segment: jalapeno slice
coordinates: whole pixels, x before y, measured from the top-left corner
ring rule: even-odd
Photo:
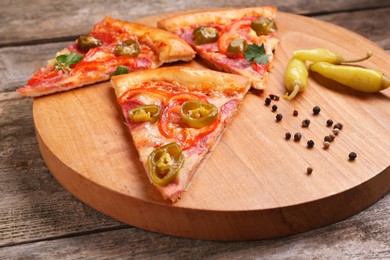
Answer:
[[[218,109],[215,105],[199,100],[191,100],[183,103],[180,108],[180,114],[184,122],[191,127],[196,128],[201,128],[211,124],[215,121],[218,116]]]
[[[149,166],[150,175],[152,183],[159,186],[165,186],[174,181],[179,173],[184,163],[185,159],[181,148],[176,142],[172,142],[155,149],[153,151],[149,156],[148,160]]]
[[[89,49],[101,46],[103,43],[99,40],[89,35],[80,35],[77,41],[77,45],[80,50],[88,51]]]
[[[131,56],[135,57],[139,55],[140,51],[140,45],[138,41],[134,39],[130,39],[123,42],[118,43],[115,49],[115,51],[116,55],[121,56]]]
[[[157,121],[161,114],[161,106],[155,105],[142,105],[144,106],[140,106],[136,107],[129,111],[129,117],[131,121],[131,122],[135,123],[144,122],[148,122],[153,123],[157,122]]]
[[[238,54],[242,53],[248,48],[248,44],[246,40],[242,38],[237,38],[233,40],[232,40],[229,45],[227,49],[227,52],[230,54]]]
[[[194,43],[197,45],[216,42],[218,39],[218,30],[215,28],[211,27],[199,26],[201,27],[197,27],[193,32],[194,38]]]
[[[256,32],[257,36],[270,34],[271,33],[277,30],[276,25],[272,19],[267,17],[262,17],[255,20],[251,23],[251,28]]]

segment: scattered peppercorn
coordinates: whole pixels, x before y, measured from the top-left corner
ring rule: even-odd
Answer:
[[[330,146],[330,142],[326,141],[323,142],[324,149],[328,149]]]
[[[272,107],[272,111],[276,111],[278,107],[277,106],[275,103]]]
[[[310,120],[308,119],[304,119],[302,122],[302,127],[308,127],[310,124]]]
[[[273,100],[277,101],[281,98],[279,96],[275,95],[274,94]]]
[[[341,129],[343,128],[343,124],[339,123],[336,123],[338,124],[335,124],[333,128],[336,129],[342,130]]]
[[[328,119],[326,122],[326,125],[329,127],[333,125],[333,120],[332,119]]]
[[[270,99],[272,99],[273,100],[275,95],[273,94],[269,94]]]
[[[338,135],[340,130],[338,128],[334,128],[336,129],[333,129],[333,133],[334,135]]]
[[[332,142],[335,138],[335,135],[331,134],[329,136]]]
[[[287,132],[286,134],[285,132],[285,139],[288,140],[291,138],[291,133]]]
[[[324,141],[329,142],[333,141],[332,140],[332,139],[329,135],[324,137]]]
[[[279,113],[276,115],[276,121],[281,121],[283,117],[283,115]]]
[[[313,140],[309,140],[308,142],[307,140],[307,147],[309,148],[313,148],[314,144],[315,144]]]
[[[265,100],[265,104],[266,106],[270,105],[271,101],[271,99],[267,97]]]
[[[313,109],[313,113],[314,115],[318,115],[319,114],[321,110],[319,106],[315,106]]]
[[[298,111],[296,110],[293,111],[293,116],[298,116]]]
[[[308,175],[312,174],[313,170],[313,168],[312,167],[308,167],[307,170],[307,175]]]
[[[349,160],[352,161],[356,159],[357,155],[355,152],[350,152],[349,155]]]
[[[294,141],[299,141],[301,138],[302,137],[300,133],[298,132],[299,133],[295,133],[294,136]]]

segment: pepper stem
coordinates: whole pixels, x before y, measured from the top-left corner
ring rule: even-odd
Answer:
[[[383,90],[389,87],[390,87],[390,78],[384,75],[382,75],[382,79],[381,90]]]
[[[368,51],[365,57],[357,58],[358,59],[346,60],[341,60],[340,64],[341,63],[353,63],[363,61],[369,59],[373,54],[374,53],[370,50],[371,51]]]
[[[296,96],[300,89],[300,86],[296,84],[296,86],[295,84],[293,90],[290,95],[288,95],[288,91],[284,96],[284,99],[289,100],[291,100]]]

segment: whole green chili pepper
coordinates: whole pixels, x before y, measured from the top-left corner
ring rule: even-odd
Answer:
[[[330,63],[324,62],[317,62],[310,65],[309,69],[320,74],[325,77],[333,80],[351,88],[360,91],[367,93],[373,93],[378,92],[389,87],[390,85],[390,78],[375,70],[352,66],[340,65],[335,65]]]
[[[366,60],[372,56],[372,51],[368,51],[365,57],[364,57],[348,60],[345,59],[340,55],[327,49],[321,48],[314,48],[316,49],[304,50],[300,50],[294,51],[293,56],[293,57],[298,59],[305,60],[313,62],[326,62],[334,64],[351,63],[358,62]]]
[[[293,58],[289,61],[289,62],[286,70],[284,80],[287,90],[291,92],[290,94],[286,93],[284,97],[285,99],[290,100],[294,98],[297,94],[298,92],[302,92],[306,86],[307,82],[308,75],[308,71],[306,66],[306,62],[299,59]]]

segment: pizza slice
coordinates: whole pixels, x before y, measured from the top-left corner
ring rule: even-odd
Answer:
[[[182,38],[194,48],[199,56],[208,62],[216,68],[220,70],[249,77],[253,80],[252,87],[259,89],[264,89],[264,84],[267,79],[268,72],[272,66],[273,53],[279,41],[276,32],[277,28],[274,20],[277,11],[276,7],[250,7],[252,8],[232,9],[191,13],[177,16],[165,19],[158,22],[158,27],[174,33]]]
[[[126,75],[112,77],[111,82],[114,88],[126,122],[130,130],[134,144],[139,154],[140,159],[150,181],[166,200],[177,201],[186,189],[198,165],[210,150],[238,110],[239,106],[250,87],[250,81],[247,77],[208,70],[174,66],[136,72]]]
[[[118,20],[107,17],[102,21],[97,23],[89,34],[80,36],[74,43],[57,53],[56,57],[48,62],[47,66],[36,71],[32,77],[23,88],[16,90],[25,96],[39,96],[61,91],[65,91],[71,89],[107,80],[109,79],[111,75],[128,73],[134,71],[158,67],[165,63],[180,61],[189,61],[194,58],[195,53],[189,45],[177,36],[173,34],[163,30],[136,23]]]

